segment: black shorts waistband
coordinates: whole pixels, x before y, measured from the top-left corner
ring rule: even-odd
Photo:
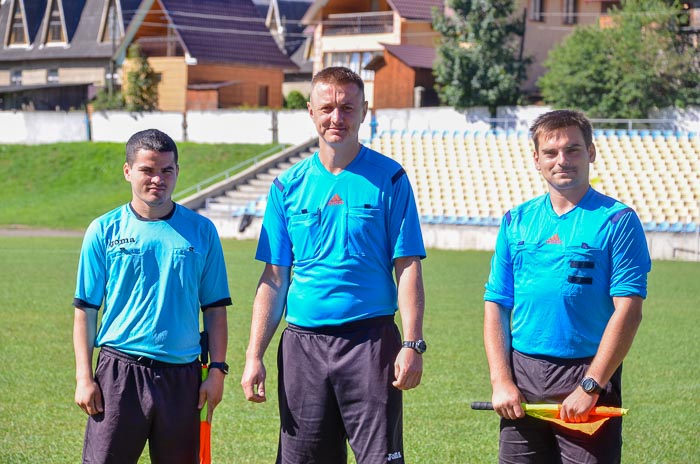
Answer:
[[[563,366],[570,365],[590,364],[593,358],[594,357],[572,358],[562,358],[549,356],[545,355],[533,354],[526,353],[513,349],[513,353],[523,357],[538,360],[549,362],[549,363]]]
[[[104,353],[105,355],[127,363],[136,364],[151,368],[168,368],[189,366],[190,365],[198,362],[197,360],[190,363],[169,363],[152,359],[144,356],[137,356],[131,355],[107,346],[102,346],[100,353]]]
[[[292,324],[288,324],[287,329],[299,332],[304,332],[316,334],[331,335],[336,335],[370,327],[375,327],[394,323],[394,315],[389,315],[387,316],[381,316],[370,318],[362,319],[335,326],[304,327]]]

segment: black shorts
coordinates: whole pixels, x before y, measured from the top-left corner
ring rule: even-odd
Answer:
[[[281,427],[277,462],[287,464],[334,464],[345,463],[347,459],[347,439],[359,464],[387,463],[394,464],[403,463],[402,420],[402,392],[391,385],[394,380],[394,362],[401,348],[401,338],[392,316],[359,321],[334,328],[308,329],[292,326],[287,327],[283,333],[278,351],[279,383],[279,400]]]
[[[499,448],[499,462],[504,463],[540,464],[561,463],[589,463],[612,464],[620,462],[622,441],[621,435],[622,417],[612,417],[592,436],[565,428],[547,421],[526,416],[517,420],[501,419],[501,428]],[[589,367],[591,359],[578,359],[572,360],[537,357],[530,356],[514,351],[512,357],[512,366],[515,382],[528,403],[561,403],[569,394],[575,390]],[[621,366],[615,373],[600,395],[597,405],[621,407]]]
[[[199,449],[199,411],[197,406],[201,381],[201,364],[197,361],[187,364],[173,364],[157,363],[149,367],[131,356],[104,346],[99,354],[95,375],[103,396],[104,412],[88,417],[83,452],[83,463],[113,463],[118,464],[137,463],[148,441],[151,463],[198,463]]]

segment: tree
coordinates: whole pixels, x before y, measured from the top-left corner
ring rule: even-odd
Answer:
[[[610,11],[612,27],[601,28],[598,24],[576,28],[566,40],[552,50],[543,66],[548,70],[538,82],[545,103],[560,108],[575,108],[585,111],[593,118],[648,118],[650,110],[700,104],[700,71],[696,52],[681,32],[681,28],[687,18],[676,4],[670,6],[662,0],[623,0],[621,6]]]
[[[115,92],[110,95],[110,93],[107,88],[103,88],[98,91],[92,103],[93,109],[97,111],[116,110],[124,109],[125,104],[121,92]]]
[[[284,107],[288,109],[307,109],[307,98],[300,92],[296,90],[292,90],[287,96],[284,103]]]
[[[132,61],[131,69],[127,74],[128,87],[124,97],[127,110],[136,112],[149,111],[153,111],[157,109],[158,99],[157,89],[158,81],[158,77],[151,67],[145,55],[142,53],[140,45],[134,43],[129,47],[127,55]]]
[[[513,16],[514,2],[510,0],[449,0],[448,5],[455,13],[450,15],[435,11],[433,25],[441,35],[441,42],[437,50],[438,58],[435,69],[436,89],[442,102],[460,109],[472,106],[487,106],[494,117],[498,106],[518,104],[521,100],[520,85],[526,76],[526,69],[531,60],[520,56],[521,43],[524,30],[524,21]]]

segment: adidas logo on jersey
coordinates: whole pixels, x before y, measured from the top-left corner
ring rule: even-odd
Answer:
[[[562,243],[558,235],[556,233],[545,242],[548,244],[562,244]]]
[[[336,194],[329,200],[330,201],[326,204],[330,206],[333,205],[340,205],[344,204],[344,202],[338,194]]]

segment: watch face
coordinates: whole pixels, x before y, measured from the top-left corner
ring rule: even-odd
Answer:
[[[592,382],[591,384],[591,379],[587,378],[582,381],[582,386],[584,390],[584,391],[588,392],[592,391],[593,387]]]
[[[597,384],[594,379],[590,378],[584,378],[581,384],[584,391],[588,393],[589,393],[593,392],[597,390]]]
[[[427,346],[424,340],[418,340],[416,344],[416,348],[418,352],[423,353],[426,351],[427,347]]]

